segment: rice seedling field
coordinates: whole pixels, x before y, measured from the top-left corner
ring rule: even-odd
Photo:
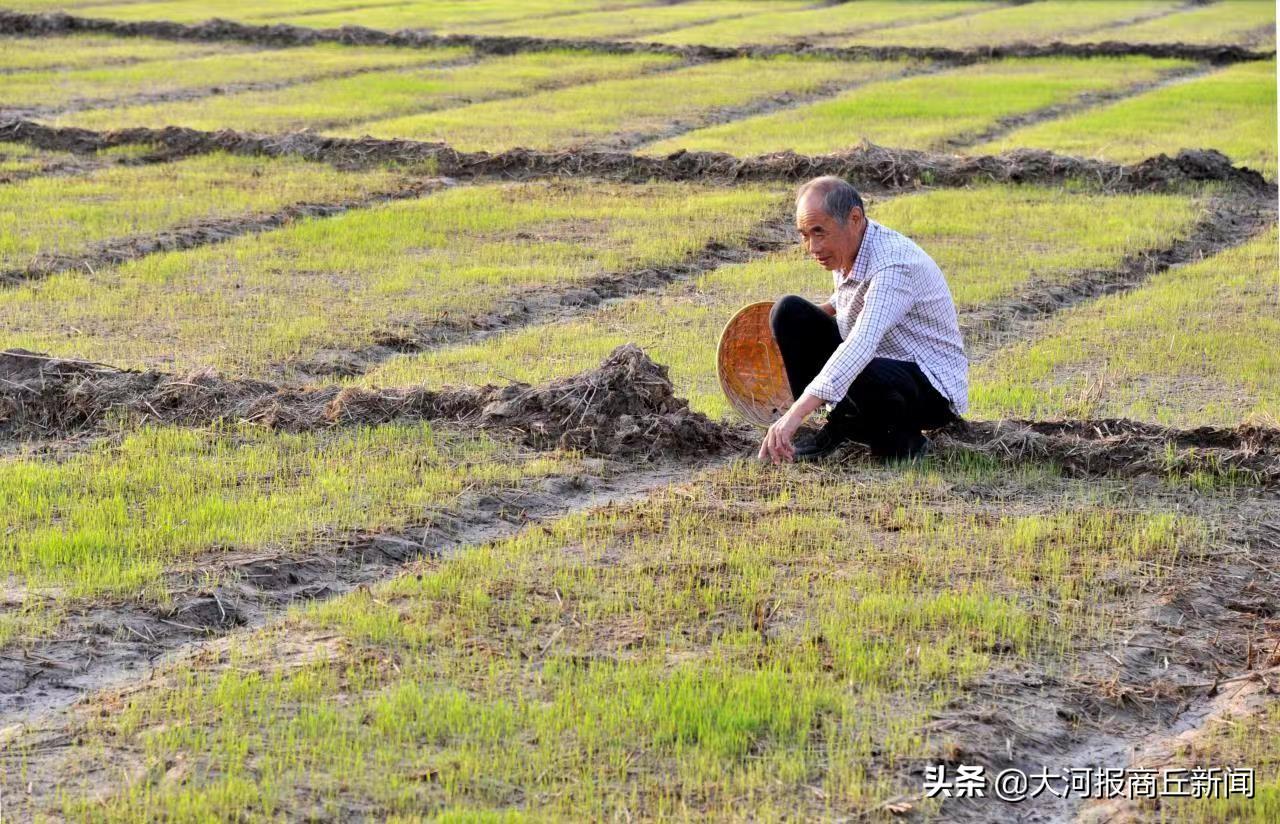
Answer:
[[[1268,822],[1280,820],[1280,260],[1274,4],[1260,0],[846,0],[214,0],[5,0],[0,3],[0,821],[543,821]],[[764,433],[727,383],[720,336],[739,308],[795,295],[837,307],[848,289],[807,250],[815,241],[796,187],[823,174],[854,184],[868,220],[909,237],[938,265],[963,349],[967,405],[962,418],[930,431],[924,454],[886,460],[856,436],[820,461],[760,461]],[[900,334],[918,321],[911,307],[873,347],[879,356],[937,365]],[[853,267],[869,266],[869,302],[894,265],[857,240]],[[841,410],[818,408],[804,424],[837,432]]]

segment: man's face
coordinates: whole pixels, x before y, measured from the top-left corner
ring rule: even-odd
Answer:
[[[806,253],[815,259],[824,268],[831,271],[843,271],[853,264],[864,217],[861,209],[856,208],[851,211],[847,222],[841,223],[828,214],[823,207],[821,195],[807,195],[797,202],[796,222]]]

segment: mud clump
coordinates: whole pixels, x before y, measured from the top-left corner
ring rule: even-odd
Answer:
[[[602,456],[661,458],[701,455],[744,447],[747,439],[741,430],[725,426],[689,409],[686,401],[676,397],[665,367],[655,363],[633,343],[618,347],[598,368],[538,386],[519,383],[503,387],[415,388],[385,390],[333,386],[283,387],[264,381],[226,379],[207,369],[180,376],[153,371],[129,371],[89,362],[58,359],[21,350],[0,352],[0,437],[48,439],[90,430],[117,416],[141,423],[200,426],[222,421],[240,421],[287,431],[307,431],[339,426],[372,425],[397,420],[445,420],[471,427],[513,434],[533,448],[568,448]]]
[[[690,410],[686,400],[676,397],[665,366],[654,363],[636,344],[626,344],[615,349],[598,369],[537,387],[515,385],[500,391],[482,410],[482,420],[492,426],[508,426],[523,432],[531,442],[605,455],[643,455],[647,457],[713,453],[747,446],[746,435]]]

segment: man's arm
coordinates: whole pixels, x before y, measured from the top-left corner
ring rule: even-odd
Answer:
[[[834,317],[836,314],[836,310],[833,302],[829,301],[819,305],[820,309],[830,316]]]

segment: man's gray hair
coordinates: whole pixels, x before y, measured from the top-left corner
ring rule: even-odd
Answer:
[[[844,179],[834,176],[823,176],[812,179],[801,186],[797,192],[796,199],[798,203],[811,193],[821,197],[824,211],[830,216],[841,223],[847,222],[852,210],[856,207],[865,211],[864,203],[858,191]]]

